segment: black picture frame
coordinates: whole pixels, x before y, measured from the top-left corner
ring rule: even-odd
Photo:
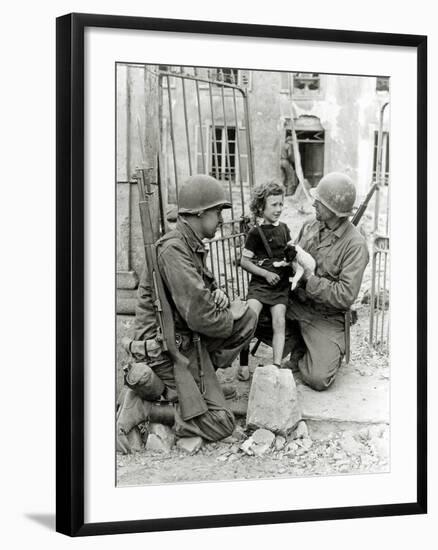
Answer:
[[[74,13],[57,18],[57,100],[56,104],[57,126],[56,174],[57,180],[57,346],[56,407],[57,463],[56,530],[70,536],[78,536],[265,524],[427,513],[427,417],[426,413],[427,383],[427,172],[427,37],[423,36],[216,22],[149,18]],[[411,47],[417,51],[417,242],[418,246],[417,273],[419,282],[417,289],[417,408],[418,420],[417,443],[417,500],[409,503],[258,513],[249,513],[94,523],[84,523],[84,383],[84,31],[86,27],[149,30],[172,32],[279,38],[284,39]]]

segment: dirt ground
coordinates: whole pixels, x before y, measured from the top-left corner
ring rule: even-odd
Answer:
[[[237,427],[233,435],[225,440],[214,443],[204,443],[196,454],[190,455],[176,447],[166,452],[156,452],[144,449],[129,455],[117,454],[117,484],[123,486],[201,481],[261,479],[301,476],[341,475],[385,472],[389,470],[389,416],[372,418],[365,421],[355,422],[348,418],[334,419],[323,415],[317,420],[304,417],[309,435],[303,439],[294,439],[294,432],[285,440],[277,436],[271,449],[261,456],[249,456],[240,447],[250,434],[245,432],[245,418],[243,414],[251,383],[236,381],[236,365],[219,373],[219,378],[236,386],[237,398],[232,404],[236,413]],[[361,292],[357,300],[358,322],[351,328],[351,357],[349,366],[341,366],[341,371],[356,376],[360,387],[361,380],[373,389],[373,381],[389,385],[389,361],[386,349],[377,350],[369,346],[368,337],[370,309],[368,305],[361,304],[362,295],[370,287],[371,270],[369,265],[364,276]],[[297,201],[287,198],[283,218],[291,227],[292,234],[298,231],[304,220],[311,217],[311,211],[300,213]],[[271,349],[261,344],[256,357],[250,357],[250,367],[252,371],[260,365],[271,363]],[[368,213],[364,219],[361,230],[368,239],[373,217]],[[377,399],[377,394],[371,391],[368,397],[370,410],[373,411],[373,399]],[[143,435],[143,443],[147,435],[147,430]],[[299,386],[300,381],[298,376],[295,380]],[[316,400],[318,392],[314,392]]]

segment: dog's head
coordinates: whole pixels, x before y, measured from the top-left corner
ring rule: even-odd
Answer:
[[[284,252],[284,256],[287,262],[290,263],[294,260],[297,254],[297,252],[296,247],[292,244],[287,244],[283,252]]]

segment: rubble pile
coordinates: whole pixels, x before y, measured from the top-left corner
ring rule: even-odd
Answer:
[[[252,479],[285,476],[348,474],[389,471],[389,429],[387,425],[372,425],[367,427],[336,431],[323,435],[313,435],[305,421],[301,421],[287,437],[272,432],[264,428],[260,428],[252,432],[239,425],[231,436],[217,442],[203,442],[201,438],[182,438],[167,451],[146,445],[146,449],[127,455],[118,455],[118,477],[124,485],[125,474],[134,483],[191,481],[196,471],[196,479],[209,481],[227,479]],[[157,433],[153,433],[152,441],[156,444]],[[137,477],[132,477],[133,471]]]

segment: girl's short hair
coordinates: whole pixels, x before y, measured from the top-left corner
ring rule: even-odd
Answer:
[[[258,217],[262,217],[266,202],[267,197],[274,195],[285,195],[285,187],[281,184],[275,181],[271,181],[257,186],[253,188],[253,194],[252,198],[250,202],[250,209],[253,214]]]

